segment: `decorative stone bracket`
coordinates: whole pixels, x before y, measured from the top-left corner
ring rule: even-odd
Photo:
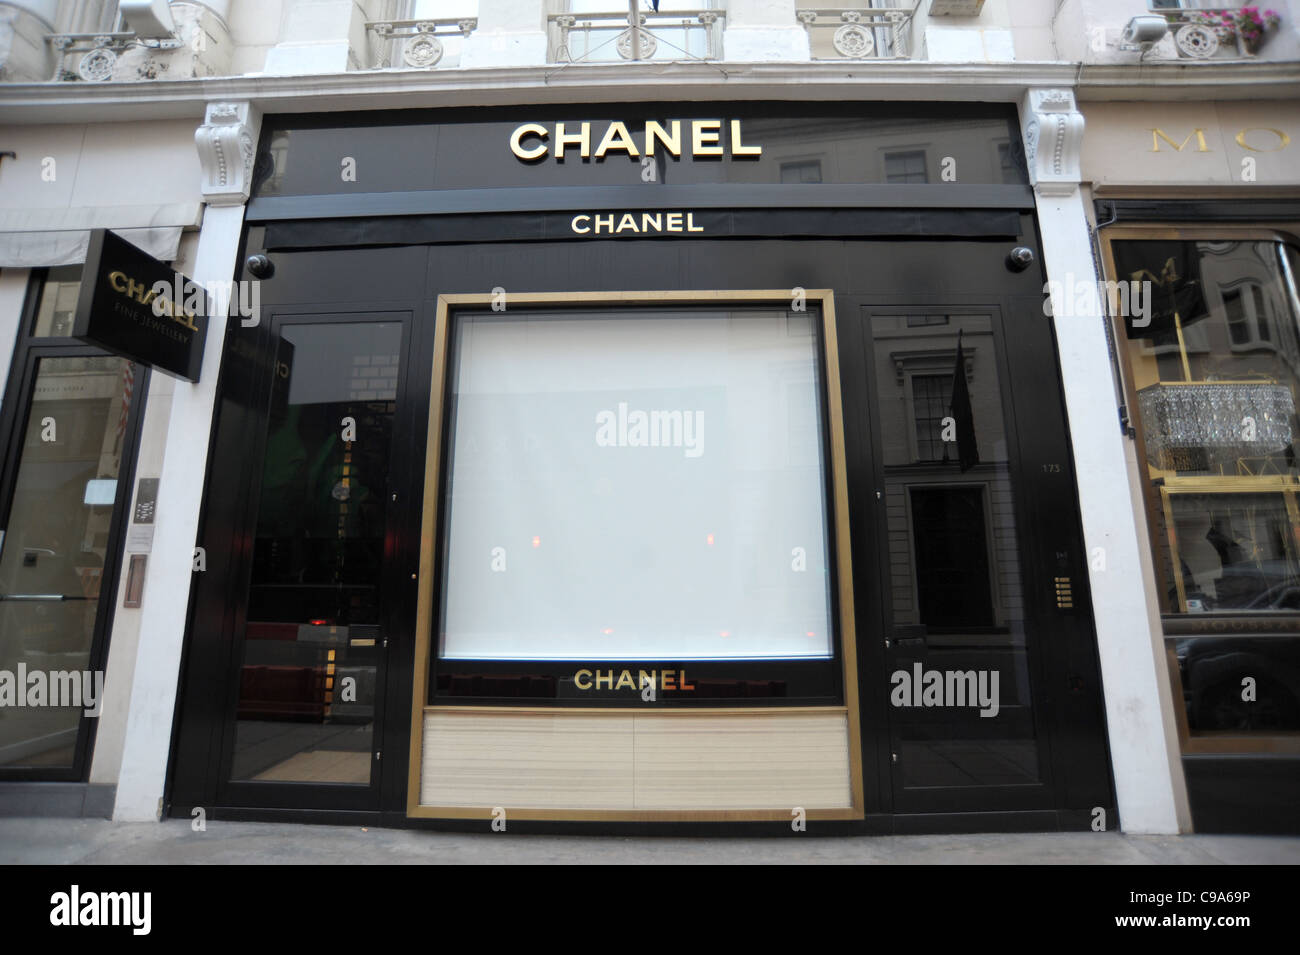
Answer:
[[[1067,89],[1031,89],[1026,94],[1022,106],[1023,139],[1031,183],[1041,195],[1070,195],[1076,190],[1081,179],[1080,160],[1085,121],[1076,106],[1073,93]]]
[[[205,123],[196,130],[196,144],[200,159],[203,195],[206,202],[213,206],[243,205],[249,199],[257,137],[260,125],[260,112],[249,102],[235,103],[212,103],[207,106]]]

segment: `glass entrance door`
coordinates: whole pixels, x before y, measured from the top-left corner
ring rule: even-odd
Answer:
[[[291,788],[285,803],[299,807],[365,809],[378,807],[381,728],[393,590],[390,476],[406,323],[405,316],[349,318],[300,316],[276,322],[267,432],[260,462],[246,618],[238,645],[238,682],[226,774],[231,803],[275,804]]]

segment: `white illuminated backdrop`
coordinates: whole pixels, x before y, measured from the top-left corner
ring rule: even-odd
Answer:
[[[450,450],[441,655],[448,659],[658,660],[828,658],[831,653],[828,553],[817,352],[812,314],[748,308],[743,311],[653,311],[477,314],[458,317],[451,365]]]

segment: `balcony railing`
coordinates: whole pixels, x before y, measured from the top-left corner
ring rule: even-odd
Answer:
[[[372,42],[374,69],[398,68],[421,69],[432,69],[442,62],[447,50],[444,40],[450,39],[457,44],[477,28],[477,18],[453,18],[402,20],[369,21],[365,25]]]
[[[639,50],[634,52],[629,12],[555,14],[548,17],[550,60],[558,63],[607,62],[625,60],[711,60],[719,57],[725,11],[700,9],[642,13],[638,24]]]
[[[811,55],[814,60],[907,59],[910,55],[911,24],[916,9],[899,7],[867,9],[799,9],[795,14],[808,32]]]
[[[1268,32],[1252,42],[1244,38],[1230,25],[1224,25],[1220,17],[1225,13],[1236,13],[1240,8],[1227,8],[1173,10],[1159,9],[1150,12],[1164,16],[1168,21],[1173,48],[1178,58],[1195,60],[1248,58],[1256,56],[1262,44],[1267,42]]]
[[[105,82],[114,78],[117,72],[119,55],[133,48],[144,48],[161,51],[178,49],[183,43],[178,39],[147,39],[138,37],[133,31],[96,34],[47,34],[46,39],[54,51],[55,68],[52,79],[56,81],[80,80],[88,82]],[[154,79],[147,65],[141,69],[140,78]]]

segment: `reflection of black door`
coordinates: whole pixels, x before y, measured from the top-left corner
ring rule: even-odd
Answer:
[[[912,487],[909,494],[916,568],[917,598],[920,622],[931,629],[967,626],[992,626],[993,610],[989,585],[988,541],[985,529],[982,488],[924,488]]]

